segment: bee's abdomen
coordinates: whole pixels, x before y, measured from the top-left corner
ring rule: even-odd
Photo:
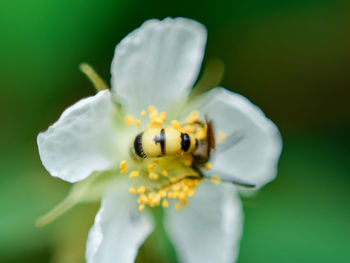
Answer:
[[[133,147],[133,151],[138,157],[143,158],[152,157],[150,158],[158,157],[176,155],[182,152],[188,152],[193,151],[196,147],[196,140],[193,135],[190,135],[186,133],[182,133],[170,126],[161,129],[157,128],[150,128],[141,133],[135,137]]]

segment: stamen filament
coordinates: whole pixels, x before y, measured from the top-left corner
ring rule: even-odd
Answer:
[[[105,82],[96,72],[89,64],[85,63],[81,63],[79,67],[82,72],[86,75],[93,85],[97,93],[98,92],[102,90],[109,89],[108,85]]]

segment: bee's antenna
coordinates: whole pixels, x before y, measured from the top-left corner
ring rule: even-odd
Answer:
[[[241,131],[237,130],[232,133],[227,137],[226,141],[225,141],[221,144],[220,145],[217,150],[220,154],[221,153],[231,148],[238,143],[243,140],[244,136],[244,133]]]

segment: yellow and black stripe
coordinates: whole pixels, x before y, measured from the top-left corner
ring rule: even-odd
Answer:
[[[137,135],[134,140],[132,152],[139,158],[153,158],[157,157],[170,156],[179,154],[183,152],[193,152],[197,148],[198,142],[194,135],[186,133],[183,133],[172,127],[170,126],[163,128],[151,128],[147,129],[143,132]]]

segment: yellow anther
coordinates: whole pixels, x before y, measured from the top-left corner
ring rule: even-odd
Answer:
[[[137,192],[137,190],[133,187],[132,186],[129,190],[130,193],[132,194],[136,194]]]
[[[193,111],[193,113],[192,111],[188,117],[187,116],[186,122],[189,123],[193,123],[197,121],[198,119],[199,121],[200,115],[198,111]]]
[[[211,170],[212,166],[211,163],[208,162],[204,164],[205,169],[210,170]]]
[[[144,204],[140,204],[142,205],[139,205],[139,211],[143,211],[145,209],[145,205]]]
[[[167,177],[168,175],[168,174],[167,170],[163,170],[162,173],[163,176]]]
[[[142,117],[146,116],[146,111],[144,110],[142,110],[140,114]]]
[[[182,209],[182,207],[181,203],[176,203],[175,205],[175,209],[178,211]]]
[[[126,167],[126,161],[124,160],[122,160],[120,164],[120,169],[125,169]]]
[[[165,190],[161,190],[160,189],[159,194],[161,197],[166,197],[167,195],[167,194]]]
[[[171,176],[170,181],[173,183],[179,180],[179,177],[172,177]]]
[[[138,199],[138,203],[140,204],[141,203],[148,203],[148,197],[147,199],[146,195],[142,194]]]
[[[173,197],[174,199],[174,193],[172,192],[168,192],[168,198],[172,199]]]
[[[166,208],[170,205],[169,204],[167,200],[163,200],[162,205],[162,207]]]
[[[149,163],[148,168],[149,172],[152,172],[155,167],[156,167],[158,163],[156,162],[154,162],[150,164]]]
[[[160,118],[162,122],[165,122],[166,120],[166,113],[165,112],[161,112],[160,114]]]
[[[181,129],[182,132],[187,133],[194,133],[195,129],[193,126],[187,125],[185,127],[184,125]]]
[[[138,188],[137,191],[138,193],[143,194],[146,192],[146,187],[144,186],[142,186]]]
[[[159,178],[158,174],[154,172],[150,172],[149,174],[149,178],[153,180],[157,180]]]
[[[176,120],[173,120],[171,123],[173,128],[176,129],[180,129],[181,127],[180,123]]]
[[[181,201],[183,205],[186,205],[184,206],[188,205],[188,201],[186,197],[182,197],[184,198],[180,198]]]
[[[155,204],[159,203],[161,199],[162,198],[158,195],[156,195],[152,198],[152,202]]]
[[[175,191],[179,191],[181,187],[179,183],[175,183],[177,184],[172,185],[172,189]]]
[[[161,126],[163,123],[162,119],[159,117],[154,117],[156,118],[152,118],[151,123],[153,125],[157,126]]]
[[[129,171],[125,168],[123,168],[123,170],[122,168],[120,172],[123,174],[125,174]]]
[[[135,120],[135,125],[138,126],[142,125],[141,124],[141,121],[138,119]]]
[[[213,183],[216,184],[220,184],[221,182],[221,178],[219,176],[215,175],[210,178]]]
[[[180,197],[180,192],[178,191],[174,191],[174,198],[176,198],[176,199]]]
[[[129,114],[125,116],[125,121],[126,125],[130,126],[134,123],[134,119],[133,115]]]
[[[183,162],[186,166],[191,166],[193,162],[193,160],[191,159],[184,159]]]
[[[187,194],[189,197],[193,197],[193,196],[195,192],[194,190],[189,190]]]
[[[225,134],[223,131],[219,130],[217,132],[216,141],[219,145],[220,144],[224,142],[225,142],[225,141],[227,138],[226,132]]]
[[[190,188],[189,189],[190,182],[189,181],[185,182],[188,184],[183,185],[183,191],[187,193],[188,192]]]
[[[132,171],[129,175],[129,177],[131,180],[134,176],[135,177],[139,176],[139,172],[137,171]]]
[[[155,107],[151,105],[148,107],[149,114],[150,113],[157,111]]]

